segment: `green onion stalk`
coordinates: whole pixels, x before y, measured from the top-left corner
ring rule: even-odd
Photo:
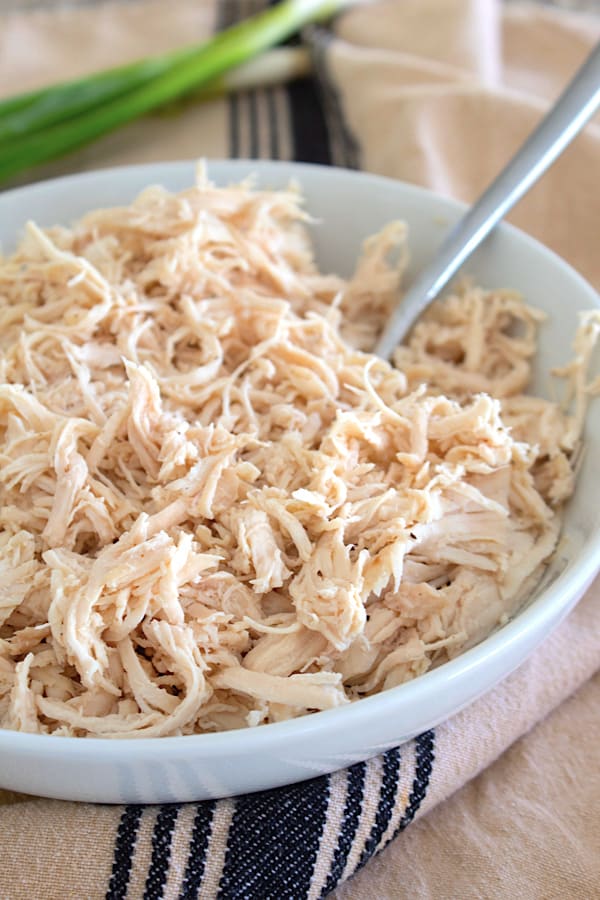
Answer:
[[[105,134],[155,109],[205,87],[211,96],[236,82],[231,72],[290,36],[308,23],[326,19],[355,0],[284,0],[276,5],[225,30],[203,44],[126,65],[70,82],[0,101],[0,182],[35,165],[49,161],[85,145]]]

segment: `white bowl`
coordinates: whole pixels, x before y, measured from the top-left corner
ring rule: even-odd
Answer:
[[[591,408],[586,431],[587,450],[575,492],[564,520],[564,540],[533,599],[514,619],[471,650],[411,682],[353,704],[281,723],[224,733],[152,739],[122,740],[68,738],[0,731],[0,787],[31,794],[80,801],[148,803],[203,800],[271,788],[335,770],[384,751],[441,722],[476,699],[515,669],[563,618],[583,594],[600,566],[600,478],[596,477],[600,448],[600,401]],[[238,161],[210,163],[209,173],[218,184],[237,181],[253,171],[263,186],[284,187],[292,177],[301,184],[309,211],[324,223],[314,230],[320,268],[349,275],[363,239],[393,218],[409,222],[412,269],[418,269],[434,252],[447,229],[461,214],[463,206],[413,186],[351,171],[285,163]],[[572,268],[531,238],[504,223],[464,268],[486,287],[513,287],[550,315],[542,329],[534,389],[549,393],[549,368],[570,359],[570,341],[577,324],[577,310],[600,306],[597,294]],[[158,183],[176,191],[192,184],[195,170],[191,163],[167,163],[107,170],[68,177],[0,194],[0,242],[4,253],[11,250],[16,234],[30,217],[42,225],[66,224],[90,209],[129,202],[146,185]]]

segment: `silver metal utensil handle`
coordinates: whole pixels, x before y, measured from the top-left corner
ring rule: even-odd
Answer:
[[[389,359],[394,350],[418,317],[435,298],[464,262],[505,214],[535,182],[559,155],[592,116],[600,104],[600,44],[598,44],[550,111],[505,168],[452,230],[445,240],[433,259],[417,277],[391,316],[374,350],[377,355]]]

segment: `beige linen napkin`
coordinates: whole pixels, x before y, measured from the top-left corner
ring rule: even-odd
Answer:
[[[597,705],[600,683],[592,677],[600,666],[600,584],[598,580],[578,607],[534,655],[502,685],[435,731],[435,766],[419,813],[429,812],[336,893],[345,900],[378,898],[593,897],[599,886],[600,794]],[[600,35],[599,21],[530,6],[507,5],[487,0],[400,0],[356,8],[337,22],[334,40],[314,39],[329,132],[320,152],[330,159],[426,185],[463,200],[472,200],[519,144]],[[128,3],[0,16],[0,94],[27,88],[199,39],[228,19],[223,9],[244,11],[242,0],[216,6],[209,0],[184,0],[166,5],[158,0],[134,0]],[[112,866],[119,809],[4,795],[0,815],[0,898],[8,900],[27,898],[99,898],[105,896]],[[283,87],[235,100],[242,113],[258,109],[254,138],[250,118],[244,119],[235,143],[232,138],[230,100],[190,105],[175,116],[151,116],[33,174],[37,177],[116,164],[160,159],[239,154],[269,155],[275,145],[265,123],[269,102],[285,125],[276,147],[279,158],[293,158],[303,151],[299,126],[304,121],[293,91]],[[580,136],[556,166],[511,215],[512,220],[564,256],[597,286],[600,282],[600,259],[598,255],[600,132],[596,123]],[[149,864],[156,809],[143,812],[127,897],[142,897]],[[178,897],[190,829],[185,810],[171,847],[171,865],[162,897]],[[202,896],[214,896],[222,859],[210,859]],[[355,845],[369,824],[364,818]]]
[[[493,1],[469,2],[464,0],[387,0],[373,8],[361,6],[343,18],[338,28],[339,38],[329,52],[329,69],[341,98],[346,123],[360,139],[362,168],[421,184],[466,201],[474,200],[520,145],[600,35],[600,22],[552,13],[543,9],[508,6],[504,11]],[[595,283],[600,282],[600,259],[596,250],[598,235],[598,144],[600,133],[597,119],[508,216],[510,220],[555,250]]]

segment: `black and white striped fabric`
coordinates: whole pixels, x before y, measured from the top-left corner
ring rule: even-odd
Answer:
[[[338,772],[287,787],[230,799],[190,804],[169,804],[158,807],[125,806],[115,836],[113,865],[105,900],[141,897],[145,900],[195,900],[200,897],[226,900],[320,900],[355,873],[411,823],[423,803],[431,779],[435,744],[434,731],[428,731],[413,741],[373,759]],[[308,36],[316,78],[302,78],[283,86],[252,89],[228,98],[228,149],[230,157],[284,159],[359,168],[359,150],[344,122],[337,93],[327,74],[327,31],[313,28]],[[268,5],[269,0],[220,0],[217,26],[222,29]]]
[[[228,154],[231,158],[290,160],[326,165],[331,164],[348,168],[360,168],[358,147],[345,124],[336,90],[327,72],[326,51],[330,36],[325,29],[311,27],[303,37],[312,49],[313,67],[317,77],[300,78],[281,86],[253,89],[231,95],[229,99],[229,117]],[[274,0],[219,0],[217,7],[217,28],[222,29],[271,5]]]
[[[286,787],[231,799],[190,804],[169,804],[158,807],[125,806],[116,833],[112,871],[105,900],[142,897],[146,900],[195,900],[202,897],[218,900],[321,900],[356,872],[412,822],[426,796],[434,765],[435,735],[430,730],[409,743],[337,773]]]

